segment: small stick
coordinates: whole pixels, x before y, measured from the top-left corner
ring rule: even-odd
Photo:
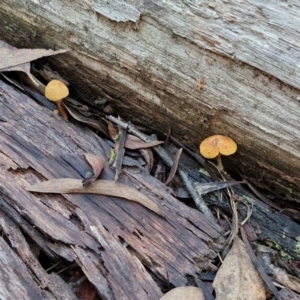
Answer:
[[[117,150],[117,152],[115,160],[115,169],[116,169],[114,181],[118,181],[120,175],[122,171],[122,165],[125,152],[125,148],[124,148],[126,137],[126,130],[122,128],[121,128],[119,132],[118,139],[119,140],[115,142],[118,143],[119,143],[119,147],[115,150]]]
[[[195,189],[192,183],[185,172],[178,168],[178,173],[194,201],[197,208],[208,218],[212,221],[215,221],[213,216],[210,210],[203,199],[198,193]],[[157,140],[155,135],[149,136],[143,133],[136,129],[134,125],[130,123],[123,122],[112,116],[106,116],[106,118],[119,126],[143,140],[143,141],[148,142],[152,141],[155,139]],[[162,146],[156,146],[152,148],[161,158],[167,166],[171,168],[173,164],[173,160],[170,156]]]

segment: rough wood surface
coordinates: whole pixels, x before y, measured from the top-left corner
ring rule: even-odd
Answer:
[[[240,223],[247,217],[247,205],[249,209],[253,204],[253,209],[250,221],[251,226],[246,225],[247,233],[249,240],[254,242],[258,240],[263,242],[270,241],[279,249],[290,256],[298,259],[300,256],[299,245],[300,247],[299,239],[300,225],[283,212],[282,210],[271,201],[261,195],[257,195],[253,192],[249,193],[249,187],[246,183],[231,186],[231,190],[235,195],[236,202],[238,209]],[[198,172],[203,169],[200,164],[195,164],[195,160],[183,152],[181,156],[179,167],[187,173],[197,184],[211,184],[215,181],[220,181],[220,179],[213,180],[206,172]],[[205,202],[211,207],[218,207],[224,212],[231,216],[232,212],[227,195],[220,196],[219,192],[213,192],[203,195]],[[167,151],[173,155],[177,152],[177,148],[171,143]],[[178,183],[173,185],[174,191],[182,185]],[[153,179],[150,184],[154,187],[157,183]],[[228,174],[226,176],[227,180],[234,181]],[[165,191],[161,191],[162,195],[164,195]],[[140,175],[136,174],[135,177]]]
[[[273,191],[276,198],[282,197],[289,200],[299,201],[300,146],[298,137],[300,133],[299,89],[300,85],[299,44],[300,13],[299,6],[295,1],[195,1],[119,1],[115,0],[109,1],[33,1],[3,0],[0,4],[0,35],[17,47],[31,47],[70,48],[72,52],[52,60],[72,83],[84,89],[89,102],[95,104],[98,97],[109,95],[115,98],[114,104],[130,119],[164,131],[170,126],[177,137],[196,149],[200,140],[212,133],[221,133],[229,135],[237,141],[240,150],[231,161],[254,182],[269,191]]]
[[[49,274],[43,269],[34,254],[32,249],[29,245],[20,229],[10,218],[9,215],[5,215],[2,210],[0,213],[0,225],[3,232],[6,237],[12,245],[12,250],[8,245],[6,241],[1,237],[0,239],[1,251],[0,259],[1,261],[1,276],[0,283],[1,287],[0,292],[1,299],[63,299],[77,299],[68,284],[57,275],[55,273]],[[44,289],[51,290],[48,292]]]
[[[177,286],[187,285],[187,277],[192,277],[199,283],[198,275],[203,270],[213,268],[212,261],[224,240],[219,227],[207,219],[199,212],[186,206],[171,196],[163,184],[148,187],[152,177],[134,169],[127,170],[121,177],[121,182],[139,190],[158,205],[164,213],[164,218],[137,203],[120,198],[97,195],[66,194],[58,195],[29,193],[25,189],[28,185],[48,179],[64,177],[82,178],[91,168],[82,155],[88,153],[109,157],[110,147],[90,129],[68,123],[44,107],[0,81],[0,110],[1,114],[0,133],[0,224],[4,233],[14,249],[30,270],[29,282],[36,280],[38,287],[36,293],[44,293],[47,288],[48,294],[39,298],[73,299],[57,292],[59,282],[46,273],[30,250],[21,231],[31,238],[54,263],[59,257],[69,261],[75,261],[82,269],[87,277],[96,287],[99,295],[104,299],[158,299],[162,294],[157,280]],[[107,165],[100,178],[114,180],[114,171]],[[15,290],[15,299],[30,299],[22,296],[21,291]],[[1,292],[5,295],[10,295],[9,286],[4,286]],[[12,277],[19,286],[24,282],[19,278]],[[165,189],[165,194],[161,195],[161,189]],[[10,251],[6,246],[4,254]]]

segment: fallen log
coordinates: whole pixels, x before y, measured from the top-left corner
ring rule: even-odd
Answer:
[[[122,183],[137,189],[157,204],[164,213],[164,218],[137,203],[118,198],[96,195],[61,195],[28,193],[26,189],[29,185],[52,178],[69,177],[82,178],[90,168],[82,154],[91,153],[109,158],[110,146],[89,129],[66,122],[46,107],[42,107],[26,96],[0,81],[0,109],[1,113],[0,134],[0,225],[5,236],[19,257],[10,261],[10,265],[3,271],[4,277],[8,271],[10,284],[18,286],[30,286],[28,295],[24,295],[23,289],[2,289],[3,298],[32,299],[34,294],[43,299],[73,299],[74,294],[69,285],[54,273],[48,274],[41,265],[38,254],[34,255],[33,248],[37,247],[54,266],[57,261],[75,262],[83,271],[88,280],[95,286],[99,295],[104,299],[158,299],[162,292],[162,286],[182,286],[192,279],[197,286],[203,288],[199,275],[204,270],[214,269],[213,260],[221,249],[224,241],[221,228],[209,220],[199,212],[184,205],[171,195],[169,188],[154,178],[134,168],[124,168],[120,179]],[[271,240],[283,251],[295,257],[299,257],[297,234],[300,230],[300,226],[284,215],[275,212],[238,187],[235,192],[255,206],[251,219],[252,227],[261,231],[258,238]],[[204,197],[211,207],[220,206],[224,212],[231,212],[227,203],[210,194]],[[100,179],[114,180],[114,171],[107,165]],[[26,269],[26,283],[23,277],[14,276],[10,268]],[[1,259],[11,255],[11,249],[5,245],[5,240],[1,237],[0,242],[4,244]],[[191,176],[200,181],[209,181],[207,177],[196,171]],[[192,164],[185,161],[186,166]]]
[[[156,204],[163,213],[163,217],[137,203],[116,197],[90,194],[66,194],[62,195],[30,193],[25,190],[30,185],[53,178],[71,177],[80,179],[91,169],[84,157],[85,153],[100,155],[108,160],[111,146],[90,129],[69,123],[0,80],[0,109],[1,113],[0,132],[0,223],[5,239],[1,235],[0,240],[1,246],[7,240],[23,262],[17,260],[5,268],[4,276],[11,266],[13,270],[26,268],[27,279],[10,274],[9,279],[10,285],[3,285],[1,291],[3,298],[28,299],[72,299],[72,292],[67,284],[58,281],[55,274],[48,274],[41,265],[38,255],[33,254],[29,241],[33,241],[40,251],[45,253],[48,261],[53,265],[59,261],[74,262],[81,268],[87,278],[96,288],[102,299],[158,299],[163,294],[161,284],[167,286],[184,286],[192,277],[196,285],[201,286],[199,275],[202,271],[215,268],[213,261],[221,247],[224,240],[221,228],[198,211],[188,207],[170,195],[169,189],[161,183],[151,186],[152,176],[145,174],[141,174],[139,169],[128,170],[120,176],[120,182],[138,190]],[[114,171],[107,164],[100,179],[113,180]],[[11,285],[18,286],[32,285],[27,295],[22,289],[9,289]],[[6,244],[0,260],[4,260],[11,251]],[[63,289],[66,284],[66,291],[60,295],[59,288]],[[136,171],[140,177],[135,178]],[[165,194],[161,195],[163,189]]]
[[[244,176],[278,200],[300,201],[300,157],[298,136],[300,135],[299,108],[300,66],[294,62],[298,60],[299,46],[299,8],[296,4],[254,1],[248,2],[201,1],[196,3],[192,1],[117,1],[56,1],[47,2],[4,0],[0,2],[0,36],[16,47],[32,47],[73,49],[69,53],[48,60],[75,86],[83,90],[88,103],[96,107],[102,98],[109,99],[122,115],[130,120],[164,132],[167,127],[172,127],[174,135],[185,144],[197,149],[200,140],[214,133],[229,135],[238,143],[239,152],[225,163],[234,164]]]

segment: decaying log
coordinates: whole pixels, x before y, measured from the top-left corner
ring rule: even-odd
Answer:
[[[2,299],[53,299],[53,295],[57,299],[77,299],[71,289],[66,282],[62,280],[60,276],[56,275],[55,273],[49,274],[41,267],[37,259],[33,254],[32,249],[30,248],[21,231],[11,219],[1,211],[0,214],[0,225],[3,232],[10,242],[14,250],[16,251],[18,255],[9,247],[2,237],[0,238],[1,250],[0,258],[1,262],[1,278],[0,282],[1,286],[0,294]],[[34,280],[33,273],[38,279],[39,280]],[[47,288],[51,291],[50,293],[45,290]]]
[[[299,202],[300,188],[300,158],[299,145],[300,127],[299,92],[300,84],[299,47],[300,10],[298,4],[281,1],[199,1],[121,1],[117,0],[105,1],[70,1],[2,0],[0,4],[0,36],[14,46],[71,49],[69,53],[50,60],[73,85],[84,90],[88,102],[96,106],[100,98],[109,96],[115,99],[112,104],[122,111],[122,116],[163,132],[170,126],[175,136],[195,149],[201,139],[213,133],[222,133],[230,136],[237,141],[240,150],[230,161],[251,180],[274,195],[276,200],[282,198]]]
[[[62,195],[29,193],[25,190],[27,186],[47,179],[64,177],[81,178],[91,169],[83,155],[88,152],[109,159],[110,146],[90,129],[69,123],[0,80],[0,109],[1,113],[0,134],[0,225],[4,235],[28,269],[25,274],[32,292],[42,296],[33,297],[31,293],[25,294],[17,289],[10,295],[16,299],[73,299],[65,296],[68,290],[61,294],[57,291],[64,286],[54,275],[46,273],[35,256],[31,253],[23,234],[35,243],[54,264],[59,258],[70,262],[75,261],[81,268],[90,282],[94,284],[102,299],[158,299],[162,294],[158,280],[166,284],[181,286],[187,284],[187,277],[194,278],[195,284],[202,285],[198,275],[204,270],[215,267],[212,263],[224,240],[220,227],[213,222],[208,220],[199,212],[186,206],[170,195],[168,188],[161,183],[151,186],[152,176],[140,173],[140,169],[125,170],[120,177],[120,182],[137,189],[157,204],[164,213],[164,218],[136,203],[119,198],[99,195],[66,194]],[[107,164],[99,179],[113,180],[114,172]],[[10,274],[10,284],[25,285],[24,278]],[[1,291],[5,296],[10,294],[9,285],[2,285]],[[0,259],[5,260],[5,256],[12,252],[6,245]],[[11,263],[11,273],[19,268]],[[18,259],[14,263],[26,268]],[[6,244],[1,237],[0,244]],[[163,189],[165,194],[161,195]]]
[[[271,205],[268,204],[265,199],[261,199],[254,195],[254,193],[250,193],[248,184],[242,183],[231,187],[232,193],[234,193],[240,203],[239,205],[237,202],[238,211],[240,215],[239,221],[242,222],[246,216],[247,211],[246,206],[253,207],[253,209],[250,220],[251,226],[252,227],[249,232],[249,239],[252,241],[259,240],[264,243],[269,242],[274,245],[274,247],[286,255],[298,259],[300,256],[299,246],[300,248],[299,238],[300,226],[288,216],[283,213],[278,206],[268,200]],[[196,164],[194,160],[184,153],[181,156],[179,167],[187,173],[195,182],[204,184],[208,183],[212,183],[215,181],[204,171],[199,173],[199,169],[203,170],[199,164]],[[228,197],[221,197],[219,193],[210,193],[203,195],[204,201],[211,207],[217,207],[221,209],[221,212],[226,214],[231,217],[232,215],[232,210],[229,204]],[[171,144],[168,148],[168,152],[174,155],[178,149]],[[153,179],[148,184],[153,187],[160,183]],[[162,197],[166,197],[165,191],[162,189],[159,195]],[[138,174],[133,175],[136,177],[141,176]],[[228,174],[229,179],[227,180],[233,181]]]

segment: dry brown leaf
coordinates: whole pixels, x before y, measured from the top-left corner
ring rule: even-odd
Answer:
[[[108,132],[106,126],[101,122],[97,120],[89,118],[85,116],[84,116],[77,111],[73,109],[69,106],[64,103],[64,106],[71,116],[78,121],[88,125],[93,128],[97,130],[107,136],[108,136]]]
[[[56,51],[41,49],[19,49],[12,46],[8,44],[1,40],[0,41],[0,72],[20,71],[26,73],[27,75],[35,86],[39,86],[40,83],[38,81],[30,72],[30,61],[34,60],[41,57],[46,56],[53,55],[65,52],[69,50],[62,50]]]
[[[296,277],[288,274],[286,271],[273,265],[268,266],[271,268],[272,268],[274,275],[274,280],[275,280],[285,286],[292,290],[298,292],[296,293],[300,293],[300,282],[299,278]]]
[[[107,125],[108,129],[107,127],[109,135],[113,141],[114,139],[115,141],[115,137],[116,138],[118,134],[118,130],[117,129],[114,125],[113,122],[109,121],[108,121]]]
[[[218,271],[213,283],[216,293],[216,300],[233,300],[231,299],[240,300],[244,299],[251,300],[262,300],[266,299],[264,284],[259,274],[255,268],[246,250],[243,242],[236,236],[232,247]]]
[[[146,161],[149,172],[150,173],[153,167],[154,159],[153,153],[152,149],[148,148],[144,148],[146,149],[139,149],[140,152],[145,160]]]
[[[183,148],[180,148],[174,156],[174,159],[172,167],[170,171],[170,173],[165,183],[165,185],[167,185],[171,182],[175,175],[178,167],[179,161]]]
[[[170,291],[160,298],[160,300],[185,300],[183,299],[192,300],[205,300],[205,299],[204,295],[201,289],[196,287],[190,286],[183,286],[185,287],[181,287],[175,288]]]
[[[80,300],[95,300],[97,297],[97,291],[95,287],[92,283],[87,280],[85,280],[79,287],[79,288],[76,294]]]
[[[46,193],[57,193],[61,194],[76,193],[99,194],[103,195],[120,197],[136,202],[146,207],[156,213],[162,216],[164,215],[163,213],[157,205],[147,197],[135,189],[123,184],[117,182],[105,180],[98,180],[94,182],[87,187],[83,187],[81,179],[63,178],[58,179],[54,179],[32,185],[27,187],[26,190],[31,192]]]
[[[105,166],[105,159],[99,156],[91,154],[85,154],[85,157],[88,162],[92,168],[93,172],[93,174],[87,178],[85,178],[82,182],[85,187],[96,181]]]
[[[125,148],[134,150],[135,149],[141,149],[153,147],[161,144],[165,142],[161,141],[157,141],[145,142],[133,135],[129,134],[127,134],[127,137],[125,143]]]
[[[11,49],[5,48],[0,48],[0,71],[7,71],[7,68],[9,68],[23,64],[24,64],[42,57],[54,55],[64,53],[68,51],[69,50],[60,50],[56,51],[43,49],[19,49],[15,48]]]
[[[30,62],[22,64],[16,66],[8,67],[0,70],[0,72],[4,72],[17,71],[23,72],[27,74],[27,75],[34,84],[37,85],[39,84],[34,76],[31,74],[30,69]],[[0,40],[0,50],[1,48],[14,49],[18,49]]]
[[[260,276],[264,282],[264,283],[269,290],[273,293],[276,299],[280,299],[280,296],[277,289],[271,279],[266,272],[264,267],[261,264],[258,259],[255,255],[253,250],[246,236],[245,229],[244,231],[244,226],[240,226],[240,232],[247,252],[251,260]]]
[[[138,141],[136,142],[141,141],[142,141],[140,138],[132,134],[127,134],[127,139],[131,141]]]

